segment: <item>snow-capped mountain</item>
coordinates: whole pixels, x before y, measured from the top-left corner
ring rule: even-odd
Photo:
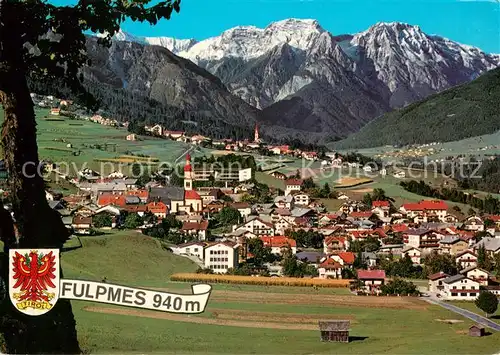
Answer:
[[[394,108],[401,107],[453,86],[470,81],[483,73],[500,65],[500,56],[487,54],[476,48],[458,43],[438,36],[425,34],[419,27],[400,23],[378,23],[365,31],[354,35],[333,35],[324,29],[314,20],[289,19],[273,23],[263,29],[251,26],[242,26],[229,29],[218,36],[198,42],[191,40],[175,40],[167,38],[137,38],[124,34],[122,39],[118,33],[115,39],[162,45],[180,56],[190,60],[219,78],[231,92],[262,111],[262,119],[271,124],[276,124],[308,131],[321,132],[342,136],[355,131],[372,119]]]
[[[194,39],[176,39],[169,37],[141,37],[135,36],[121,30],[113,36],[113,40],[120,41],[136,42],[137,43],[161,46],[169,50],[174,53],[184,52],[189,50],[193,46],[198,42]]]

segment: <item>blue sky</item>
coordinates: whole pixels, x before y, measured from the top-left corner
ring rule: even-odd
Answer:
[[[170,21],[163,20],[153,27],[143,23],[125,22],[122,27],[127,32],[140,36],[166,36],[178,38],[195,38],[199,40],[218,35],[225,30],[238,25],[252,25],[263,27],[272,22],[292,17],[317,19],[323,27],[334,34],[355,33],[366,29],[374,23],[382,21],[399,21],[421,26],[427,34],[437,34],[462,43],[476,46],[487,52],[500,53],[500,0],[182,0],[181,13],[173,15]],[[61,4],[74,2],[74,0],[52,0],[52,2]]]

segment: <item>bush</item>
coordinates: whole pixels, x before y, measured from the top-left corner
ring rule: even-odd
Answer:
[[[391,280],[386,284],[381,286],[381,291],[383,295],[407,295],[416,296],[420,295],[416,285],[411,282],[397,278],[393,280]]]

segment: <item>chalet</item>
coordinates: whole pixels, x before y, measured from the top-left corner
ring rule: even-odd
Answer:
[[[74,229],[74,233],[77,234],[90,234],[92,227],[92,217],[86,217],[80,216],[76,215],[78,216],[73,216],[72,223],[72,228]]]
[[[444,288],[441,292],[441,295],[448,300],[472,300],[476,299],[480,292],[480,283],[469,278],[461,274],[456,274],[458,275],[451,276],[443,280],[443,284]]]
[[[491,276],[489,272],[476,266],[471,266],[471,267],[461,270],[460,273],[468,278],[478,282],[479,284],[483,286],[487,286],[488,285],[488,281],[490,277]]]
[[[320,279],[342,279],[342,272],[343,266],[337,261],[333,259],[328,257],[323,257],[325,258],[320,259],[320,263],[318,266],[318,274]]]
[[[150,128],[149,131],[153,134],[159,136],[163,136],[164,130],[164,129],[161,125],[157,124]]]
[[[414,219],[417,218],[419,222],[442,221],[447,214],[448,206],[445,202],[437,200],[424,200],[417,203],[409,203],[403,204],[400,210],[408,216],[406,217]]]
[[[60,115],[60,111],[62,111],[58,108],[52,108],[50,112],[50,114],[54,116],[58,116]]]
[[[279,208],[285,208],[290,210],[294,207],[295,201],[293,196],[289,194],[290,195],[283,196],[279,196],[275,197],[274,202],[275,206]]]
[[[310,198],[308,194],[304,193],[295,193],[293,194],[294,204],[297,205],[304,206],[308,206],[310,203]]]
[[[420,265],[421,263],[422,255],[422,251],[415,247],[411,246],[406,248],[402,250],[402,256],[404,257],[408,256],[411,260],[414,265]]]
[[[197,239],[201,241],[205,241],[207,238],[208,224],[210,223],[207,221],[202,221],[200,222],[184,222],[180,230],[181,233],[192,236],[196,237]]]
[[[297,253],[297,245],[295,240],[288,238],[284,236],[262,236],[259,238],[263,241],[264,247],[270,247],[273,254],[280,255],[283,253],[283,250],[289,247],[294,255]]]
[[[439,241],[439,246],[442,254],[447,254],[455,256],[456,255],[468,249],[469,245],[467,242],[463,240],[456,236],[446,236]]]
[[[168,212],[168,208],[166,204],[162,202],[151,202],[147,204],[147,211],[153,214],[158,218],[161,219],[165,218]]]
[[[283,146],[278,146],[270,147],[269,151],[275,154],[276,155],[289,154],[290,152],[291,151],[289,146],[287,145],[281,145]]]
[[[467,219],[463,225],[463,229],[476,232],[483,231],[485,230],[484,222],[483,221],[480,217],[476,216],[472,216],[468,218]]]
[[[325,237],[323,240],[323,251],[325,254],[329,254],[341,251],[346,251],[348,248],[349,243],[347,239],[347,237],[341,236],[331,236],[329,237]]]
[[[289,229],[293,227],[292,223],[288,220],[284,218],[281,218],[274,222],[275,232],[278,234],[283,235],[287,229]]]
[[[372,207],[371,211],[380,218],[384,218],[389,217],[390,205],[389,201],[373,201],[372,203]]]
[[[430,251],[439,248],[439,240],[441,239],[439,235],[437,235],[435,231],[421,228],[422,229],[410,229],[403,233],[403,240],[405,245],[415,247],[421,249],[421,250],[426,249],[426,251]]]
[[[460,267],[458,268],[465,269],[471,267],[475,267],[477,264],[477,256],[473,251],[469,250],[466,250],[457,254],[455,257],[456,264]]]
[[[216,242],[218,243],[211,244],[205,247],[204,252],[204,258],[203,258],[205,267],[211,269],[215,273],[227,273],[228,268],[235,268],[238,266],[239,256],[238,257],[239,249],[239,244],[232,242]]]
[[[127,141],[136,141],[137,139],[137,138],[136,134],[132,134],[134,133],[127,135],[126,138]]]
[[[441,293],[444,289],[444,285],[443,280],[451,276],[443,272],[438,272],[440,273],[433,274],[428,277],[428,286],[429,292],[436,293]]]
[[[351,212],[348,217],[350,217],[354,220],[361,221],[361,220],[368,221],[374,214],[373,212],[369,211],[353,211],[355,212]]]
[[[203,242],[190,242],[188,243],[180,244],[172,248],[173,252],[179,255],[183,255],[194,256],[198,257],[202,261],[204,257],[204,251],[205,243]]]
[[[357,270],[357,277],[359,281],[361,281],[364,290],[371,293],[375,292],[379,292],[381,286],[385,284],[386,275],[384,270]]]
[[[275,234],[275,230],[273,224],[265,221],[258,217],[253,217],[255,218],[251,218],[246,222],[242,225],[242,227],[249,231],[258,236],[265,235],[271,235],[271,236]]]
[[[302,188],[303,182],[302,180],[298,179],[290,179],[285,181],[285,197],[293,192],[300,192]]]

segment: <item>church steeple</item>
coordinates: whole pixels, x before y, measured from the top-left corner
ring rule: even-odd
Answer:
[[[257,122],[255,125],[254,138],[254,142],[259,143],[260,141],[258,126]]]
[[[186,156],[186,164],[184,167],[184,189],[187,190],[192,190],[193,173],[192,170],[191,161],[191,157],[189,153]]]

